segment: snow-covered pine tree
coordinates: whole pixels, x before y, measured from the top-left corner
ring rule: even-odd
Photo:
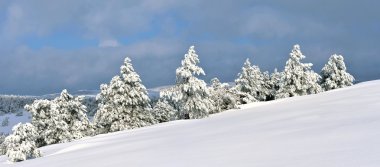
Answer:
[[[15,162],[21,161],[42,156],[41,152],[38,150],[35,141],[38,135],[37,131],[33,125],[29,123],[23,124],[19,123],[12,128],[13,133],[9,136],[5,138],[4,144],[6,148],[6,155],[9,159],[10,161]]]
[[[214,106],[213,102],[210,97],[210,93],[208,88],[206,84],[203,80],[197,78],[195,75],[205,75],[203,69],[196,65],[200,62],[195,50],[194,51],[194,46],[191,46],[188,51],[181,63],[181,66],[176,69],[176,85],[173,87],[160,92],[161,98],[167,99],[173,106],[178,112],[178,119],[194,119],[203,118],[209,115],[210,112],[213,111]]]
[[[263,82],[262,88],[263,86],[263,88],[261,92],[263,100],[261,101],[266,101],[273,100],[273,96],[272,92],[273,86],[271,79],[271,76],[268,71],[264,71],[266,72],[262,72]]]
[[[153,112],[155,119],[156,120],[160,123],[164,122],[168,122],[171,121],[176,120],[176,113],[179,112],[175,110],[175,108],[171,105],[170,105],[168,101],[162,98],[160,98],[156,104],[155,104],[153,108]]]
[[[66,121],[69,116],[67,113],[62,113],[64,112],[59,111],[60,106],[56,103],[55,99],[51,101],[50,100],[51,106],[50,115],[50,119],[46,120],[47,128],[38,132],[44,136],[44,142],[48,145],[58,143],[62,143],[71,141],[73,138],[69,130],[69,125]],[[33,113],[32,112],[32,117],[33,117]],[[32,124],[33,122],[33,118],[32,119]],[[58,96],[56,99],[59,98]]]
[[[238,92],[239,95],[241,100],[240,101],[241,104],[246,104],[251,102],[260,101],[265,101],[269,91],[267,90],[265,81],[263,73],[261,72],[259,67],[257,66],[252,66],[248,58],[246,60],[242,68],[242,71],[238,74],[238,78],[235,80],[235,84],[236,84],[234,89]]]
[[[354,77],[345,70],[347,70],[345,65],[343,56],[334,54],[330,57],[328,62],[327,63],[323,68],[321,72],[322,80],[321,78],[321,83],[320,83],[323,89],[327,91],[330,90],[334,89],[341,88],[353,85]]]
[[[274,100],[276,96],[278,89],[279,91],[281,79],[283,73],[282,72],[278,72],[276,67],[274,71],[270,76],[269,84],[271,88],[270,89],[269,96],[268,100]]]
[[[25,106],[25,110],[31,113],[32,118],[31,121],[32,124],[36,129],[39,134],[39,135],[36,140],[36,143],[38,147],[40,147],[46,145],[47,143],[45,139],[47,136],[52,130],[52,129],[56,129],[55,119],[53,119],[55,111],[53,112],[56,108],[55,104],[53,102],[43,99],[45,100],[36,100],[31,104]],[[68,136],[70,135],[66,132],[68,131],[62,131],[65,132],[61,135]]]
[[[175,112],[175,115],[176,119],[180,119],[179,116],[179,112],[178,110],[180,107],[179,103],[177,103],[178,97],[180,95],[178,95],[180,91],[178,87],[176,86],[177,85],[162,89],[161,88],[159,95],[159,100],[164,101],[173,108],[174,108]]]
[[[310,63],[302,63],[301,60],[305,58],[300,49],[300,45],[294,45],[294,46],[290,54],[290,59],[286,62],[285,69],[282,76],[280,84],[280,88],[276,94],[276,98],[281,98],[306,95],[318,93],[322,91],[322,89],[318,83],[320,77],[318,74],[311,70],[312,64]]]
[[[47,100],[36,100],[31,104],[25,106],[25,109],[31,113],[32,117],[32,123],[36,129],[39,135],[36,141],[38,147],[51,144],[66,142],[76,139],[82,138],[82,137],[93,134],[93,129],[85,113],[87,108],[82,104],[81,99],[84,97],[77,97],[75,98],[66,91],[68,90],[63,90],[60,95],[60,96],[51,101]]]
[[[87,110],[86,111],[86,106],[83,104],[84,96],[79,96],[77,97],[71,96],[65,88],[61,93],[59,97],[56,98],[52,101],[56,104],[56,111],[59,113],[55,113],[56,115],[60,117],[59,120],[63,120],[63,122],[67,124],[68,128],[67,130],[70,134],[70,138],[67,139],[68,141],[74,139],[79,139],[83,137],[88,136],[94,135],[94,131],[93,127],[88,118],[86,114]]]
[[[218,78],[215,78],[211,79],[211,98],[214,102],[215,106],[213,113],[217,113],[222,111],[230,109],[237,108],[237,101],[239,100],[237,96],[229,90],[229,85],[225,83],[221,83]]]
[[[109,85],[103,84],[100,86],[101,91],[96,98],[99,102],[99,108],[94,118],[94,123],[97,127],[98,133],[105,133],[141,127],[151,125],[156,122],[153,116],[149,98],[146,89],[137,73],[135,72],[130,59],[128,57],[124,59],[124,63],[120,68],[120,76],[113,77]]]
[[[238,74],[238,78],[236,79],[235,80],[235,85],[233,89],[236,95],[238,95],[240,100],[239,99],[239,104],[245,104],[258,101],[255,97],[251,95],[252,88],[249,86],[250,79],[248,79],[251,74],[254,70],[249,61],[247,58],[242,68],[242,72]]]

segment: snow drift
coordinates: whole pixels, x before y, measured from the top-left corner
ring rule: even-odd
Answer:
[[[0,157],[0,166],[25,166],[34,167],[49,166],[62,167],[89,166],[93,167],[102,166],[216,166],[227,166],[294,167],[298,166],[317,167],[341,166],[348,167],[370,167],[380,166],[380,81],[373,81],[363,83],[350,87],[313,95],[283,99],[274,101],[254,103],[242,106],[237,110],[231,110],[202,119],[197,120],[175,121],[138,129],[85,138],[69,143],[52,145],[41,148],[44,157],[11,164],[4,155]]]

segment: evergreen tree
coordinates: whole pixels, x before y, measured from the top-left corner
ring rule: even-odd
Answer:
[[[51,101],[47,100],[36,100],[31,104],[25,106],[25,109],[31,113],[32,117],[32,123],[36,129],[39,135],[36,140],[38,147],[43,146],[48,144],[52,144],[66,142],[76,139],[78,139],[88,135],[92,135],[93,133],[92,125],[90,123],[85,113],[87,108],[82,104],[83,97],[77,97],[75,98],[66,91],[68,90],[63,90],[60,95],[60,96]]]
[[[25,106],[25,110],[26,110],[31,113],[32,118],[31,121],[32,125],[35,126],[35,127],[37,131],[40,135],[37,137],[36,142],[37,146],[40,147],[45,145],[48,143],[44,140],[49,134],[51,128],[56,126],[55,121],[57,119],[51,118],[55,116],[56,116],[53,111],[56,107],[55,106],[51,101],[47,100],[35,100],[32,104],[28,105]],[[69,136],[66,132],[68,131],[64,131],[63,135]]]
[[[211,98],[214,102],[215,107],[213,108],[215,109],[213,113],[217,113],[222,111],[230,109],[237,108],[237,105],[238,97],[229,90],[229,88],[228,84],[224,83],[221,83],[218,78],[213,78],[211,81]]]
[[[86,114],[87,110],[86,111],[87,107],[83,104],[84,96],[81,96],[75,97],[69,94],[65,88],[61,93],[60,96],[53,100],[57,107],[55,111],[59,112],[54,114],[61,117],[58,119],[61,120],[66,124],[67,124],[67,130],[70,135],[70,136],[67,140],[69,141],[73,139],[79,139],[83,137],[93,135],[94,131],[92,125],[89,120]]]
[[[235,87],[233,88],[236,95],[237,94],[239,96],[240,100],[239,99],[239,104],[245,104],[258,101],[252,94],[253,94],[253,89],[250,84],[251,80],[250,78],[251,78],[253,71],[255,71],[256,70],[252,67],[250,62],[249,61],[247,58],[242,68],[242,72],[238,74],[238,78],[236,79],[235,80]]]
[[[270,78],[268,82],[270,86],[269,93],[268,101],[269,100],[274,100],[276,97],[278,91],[280,87],[281,79],[283,74],[282,72],[278,72],[276,68],[272,74],[271,73]]]
[[[236,85],[235,88],[238,93],[239,94],[241,99],[241,103],[244,104],[257,101],[265,101],[266,97],[269,93],[265,82],[264,75],[260,70],[261,69],[257,66],[251,66],[249,59],[246,59],[246,60],[242,68],[242,72],[238,74],[238,78],[235,81]]]
[[[321,80],[321,85],[323,89],[327,91],[330,90],[344,87],[353,85],[354,77],[345,70],[347,70],[345,65],[343,56],[334,54],[330,57],[328,62],[323,68],[321,72],[322,79]]]
[[[177,111],[173,108],[173,106],[169,104],[169,102],[164,99],[159,99],[159,101],[154,105],[153,110],[154,115],[155,119],[156,120],[160,123],[164,122],[168,122],[171,121],[176,120],[176,115]]]
[[[6,148],[6,155],[9,159],[10,161],[15,162],[22,161],[33,158],[40,157],[41,153],[37,148],[35,141],[38,135],[39,135],[33,125],[29,123],[23,124],[20,123],[16,125],[12,128],[13,134],[5,138],[4,144]]]
[[[159,96],[159,100],[162,101],[164,101],[169,105],[175,110],[175,115],[176,119],[182,119],[180,118],[179,117],[179,110],[178,110],[180,107],[179,103],[177,103],[180,90],[179,89],[177,85],[171,87],[165,88],[160,90]]]
[[[196,65],[200,62],[193,45],[191,46],[188,51],[181,63],[183,65],[176,69],[176,85],[172,88],[168,89],[159,93],[161,97],[167,99],[171,103],[178,112],[178,119],[195,119],[202,118],[208,116],[213,109],[213,103],[210,97],[210,93],[205,82],[199,79],[194,75],[205,75],[203,69]]]
[[[155,123],[151,110],[150,100],[147,94],[146,89],[137,73],[135,72],[130,59],[127,57],[120,69],[120,76],[113,77],[109,85],[103,84],[100,86],[101,91],[96,98],[99,102],[99,108],[94,118],[94,123],[98,129],[98,133],[105,133],[141,127],[151,125]]]
[[[300,45],[294,45],[292,52],[290,53],[290,57],[286,64],[285,69],[282,76],[280,84],[280,88],[277,93],[275,98],[281,98],[306,95],[318,93],[322,91],[322,89],[318,83],[320,77],[318,74],[311,70],[312,64],[310,63],[302,63],[301,60],[305,58],[300,49]]]
[[[271,76],[268,71],[266,71],[262,73],[262,75],[263,79],[261,92],[260,92],[262,101],[267,101],[272,100],[274,99],[273,95],[273,91],[272,91],[274,86],[271,79]]]

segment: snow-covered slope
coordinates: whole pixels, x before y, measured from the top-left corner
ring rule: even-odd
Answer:
[[[4,134],[6,135],[12,133],[12,127],[17,124],[21,122],[22,123],[30,122],[31,118],[31,114],[29,112],[25,111],[18,111],[23,113],[22,114],[21,116],[16,116],[16,113],[12,113],[1,115],[0,114],[0,119],[1,123],[6,119],[8,119],[8,124],[6,125],[0,125],[0,134]]]
[[[69,143],[53,145],[41,148],[44,157],[13,164],[8,163],[5,156],[0,157],[0,166],[26,166],[30,167],[53,166],[57,167],[110,166],[182,166],[220,166],[297,167],[380,167],[380,81],[373,81],[356,85],[351,87],[327,92],[315,95],[291,98],[268,102],[249,104],[238,110],[231,110],[199,120],[175,121],[144,128],[91,137]]]

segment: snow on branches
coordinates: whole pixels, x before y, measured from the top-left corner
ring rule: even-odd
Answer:
[[[13,132],[11,135],[5,138],[4,145],[6,149],[6,153],[5,154],[9,159],[10,161],[15,162],[21,161],[42,156],[41,152],[38,150],[35,142],[38,135],[39,135],[36,129],[33,125],[29,123],[24,124],[18,123],[20,124],[15,125],[12,130]]]
[[[113,77],[109,85],[103,83],[100,87],[101,91],[96,98],[99,102],[99,108],[94,118],[94,123],[97,127],[98,133],[105,133],[123,130],[126,129],[131,129],[146,126],[156,123],[152,114],[149,97],[148,97],[146,89],[137,73],[135,72],[130,59],[128,57],[124,59],[124,63],[120,68],[120,75]]]
[[[53,100],[36,100],[31,104],[25,106],[25,109],[32,114],[32,123],[36,128],[37,132],[39,133],[39,137],[37,139],[37,146],[43,146],[49,144],[59,143],[66,142],[84,137],[84,136],[93,135],[93,129],[91,124],[87,117],[86,112],[86,107],[82,103],[83,97],[74,97],[67,92],[67,90],[63,90],[59,96]]]
[[[242,104],[246,104],[252,102],[261,101],[265,101],[270,92],[269,91],[268,86],[266,86],[266,80],[269,80],[269,75],[264,75],[266,74],[261,72],[259,67],[254,65],[252,66],[248,58],[246,60],[242,68],[242,70],[238,75],[238,77],[235,81],[235,85],[236,83],[235,89],[240,97],[240,103]]]
[[[161,92],[160,95],[161,97],[166,99],[176,106],[172,106],[178,111],[178,119],[195,119],[202,118],[208,116],[210,112],[214,111],[214,106],[213,102],[210,97],[211,95],[209,90],[206,84],[203,80],[197,78],[196,75],[206,75],[202,68],[197,65],[200,62],[193,45],[191,46],[188,51],[181,63],[181,66],[176,69],[176,85],[170,89]]]
[[[311,70],[312,64],[310,63],[302,63],[301,60],[305,58],[300,49],[300,45],[294,45],[294,46],[290,54],[290,58],[286,63],[285,68],[280,83],[280,88],[277,93],[276,98],[281,98],[306,95],[318,93],[322,91],[321,86],[317,83],[320,78],[318,74]]]
[[[345,65],[343,56],[335,54],[330,57],[328,62],[327,63],[323,68],[321,72],[322,79],[321,80],[321,85],[323,89],[327,91],[330,90],[334,89],[341,88],[353,85],[354,77],[345,70],[347,70]]]

